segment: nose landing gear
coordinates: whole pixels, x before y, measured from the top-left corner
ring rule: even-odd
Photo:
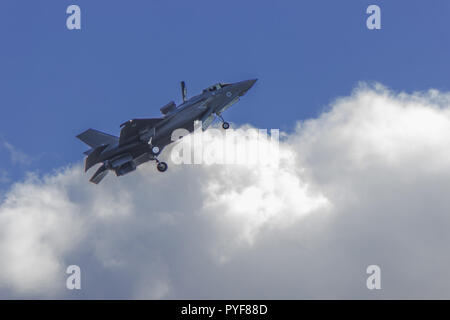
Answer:
[[[223,119],[223,118],[220,114],[216,113],[217,116],[221,119],[222,123],[222,128],[226,130],[230,128],[230,124]]]

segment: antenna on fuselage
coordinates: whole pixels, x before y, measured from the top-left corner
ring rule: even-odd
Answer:
[[[185,102],[187,97],[187,90],[185,84],[185,82],[183,81],[181,81],[181,86],[182,96],[183,102]]]

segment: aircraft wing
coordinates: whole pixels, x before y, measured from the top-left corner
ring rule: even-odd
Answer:
[[[122,129],[121,130],[119,140],[119,146],[128,143],[135,141],[148,141],[154,134],[154,128],[156,124],[164,120],[163,118],[150,118],[146,119],[133,119],[126,122],[121,125]]]

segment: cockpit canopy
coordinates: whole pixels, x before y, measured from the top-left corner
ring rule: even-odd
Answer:
[[[231,85],[230,83],[218,83],[216,84],[211,86],[206,89],[203,90],[203,92],[209,92],[207,91],[211,92],[216,91],[224,87]]]

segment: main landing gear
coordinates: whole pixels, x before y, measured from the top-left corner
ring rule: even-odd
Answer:
[[[222,123],[222,128],[226,130],[230,128],[230,124],[224,120],[222,116],[219,114],[215,114],[221,119]]]
[[[157,170],[160,172],[164,172],[166,171],[168,167],[167,163],[163,162],[158,160],[156,156],[159,154],[161,150],[160,149],[158,146],[152,146],[151,150],[153,154],[155,160],[157,164]]]
[[[157,170],[160,172],[164,172],[166,171],[168,167],[167,163],[163,162],[160,162],[160,161],[156,159],[157,163]]]

